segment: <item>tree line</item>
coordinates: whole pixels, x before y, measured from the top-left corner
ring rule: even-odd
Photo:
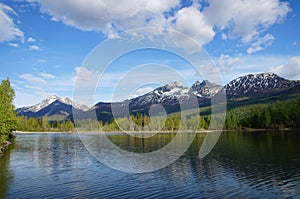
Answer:
[[[150,117],[145,114],[138,114],[125,118],[119,118],[113,119],[109,122],[98,121],[91,119],[83,119],[76,122],[76,128],[80,131],[103,131],[107,132],[122,131],[166,131],[175,132],[179,130],[184,131],[196,131],[207,130],[211,123],[212,118],[211,115],[207,115],[203,116],[199,115],[190,115],[186,116],[179,114],[181,113],[170,114],[165,117],[159,116]],[[230,130],[236,130],[244,128],[267,129],[298,128],[300,128],[300,100],[289,100],[287,101],[279,101],[268,104],[248,105],[232,109],[227,112],[224,126],[224,129]],[[75,131],[75,125],[71,120],[57,121],[51,121],[47,116],[40,118],[27,118],[23,116],[17,117],[16,129],[21,131],[42,132],[70,132]],[[220,122],[214,120],[214,125],[224,125]],[[216,120],[221,116],[215,115]]]
[[[16,129],[20,131],[29,132],[70,132],[74,131],[74,124],[73,122],[69,120],[57,121],[52,121],[46,116],[39,118],[34,118],[32,117],[28,118],[24,116],[18,116],[17,118],[17,122]]]
[[[103,131],[107,132],[118,131],[156,131],[158,130],[175,132],[179,130],[195,131],[206,130],[209,128],[211,121],[211,115],[202,116],[198,115],[183,116],[179,113],[171,114],[165,118],[160,116],[149,117],[148,115],[138,113],[127,118],[119,118],[113,119],[109,122],[104,122],[91,119],[85,119],[76,121],[76,128],[81,131]],[[244,128],[271,129],[294,128],[300,128],[300,100],[288,100],[286,101],[279,101],[267,104],[248,105],[232,109],[227,112],[224,127],[224,129],[229,129],[236,130]],[[16,129],[23,131],[36,131],[38,132],[53,131],[65,132],[74,131],[75,124],[71,121],[50,121],[46,116],[41,118],[27,118],[23,116],[19,116],[17,119]],[[215,121],[216,125],[222,125],[221,123],[219,124]],[[219,118],[217,114],[215,118]]]
[[[277,101],[272,103],[266,104],[250,105],[241,107],[228,111],[225,124],[225,129],[236,129],[245,127],[248,128],[261,128],[271,129],[294,128],[300,128],[300,99],[290,99],[292,100],[281,101]]]
[[[226,130],[238,130],[243,128],[266,129],[300,128],[300,101],[296,99],[292,100],[278,101],[266,104],[247,105],[229,110],[226,114],[225,122],[223,128]],[[165,131],[176,131],[181,130],[194,131],[207,130],[211,123],[212,119],[211,115],[204,115],[206,116],[197,115],[183,116],[179,113],[177,113],[168,115],[166,119],[158,116],[149,118],[149,116],[140,114],[133,115],[128,118],[118,118],[111,120],[111,122],[100,122],[90,119],[78,121],[76,122],[76,126],[79,130],[94,131],[100,130],[105,131],[123,131],[121,130],[130,131],[154,131],[158,130]],[[217,121],[220,115],[215,115],[214,126],[222,126],[222,120]]]
[[[132,115],[126,118],[119,118],[113,119],[109,122],[98,121],[91,119],[85,119],[76,121],[76,128],[80,131],[103,131],[105,132],[120,131],[166,131],[175,132],[179,130],[184,131],[184,130],[195,131],[208,129],[211,118],[210,115],[204,117],[200,116],[183,116],[179,113],[167,115],[167,117],[155,116],[150,118],[147,114],[141,114],[137,113],[136,115]]]
[[[127,118],[117,118],[113,119],[109,122],[105,122],[89,119],[76,121],[76,129],[84,131],[95,131],[99,130],[106,131],[158,131],[168,131],[189,130],[194,131],[205,130],[209,128],[211,121],[211,115],[186,115],[179,113],[170,114],[165,117],[159,116],[149,117],[148,115],[138,113]],[[235,108],[227,112],[224,127],[224,129],[258,128],[276,129],[289,128],[300,128],[300,100],[294,99],[289,100],[278,101],[271,103],[265,104],[247,105]],[[13,102],[15,95],[14,91],[11,86],[9,79],[7,78],[1,82],[0,87],[0,142],[8,139],[10,134],[13,130],[42,132],[49,131],[67,132],[74,131],[75,126],[73,122],[69,120],[57,121],[51,121],[47,116],[40,118],[27,118],[23,116],[16,116],[15,109]],[[214,124],[218,125],[218,121],[214,121]]]

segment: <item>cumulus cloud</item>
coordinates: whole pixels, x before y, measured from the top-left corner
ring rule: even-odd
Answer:
[[[204,15],[195,7],[187,7],[189,8],[184,8],[178,11],[175,17],[174,16],[175,22],[173,26],[171,26],[175,29],[180,31],[196,40],[201,46],[211,41],[215,35],[215,33],[212,26],[208,23]]]
[[[262,32],[271,26],[281,21],[286,17],[287,13],[291,11],[288,3],[277,0],[253,0],[249,1],[239,0],[228,0],[224,1],[212,0],[208,0],[209,7],[204,11],[208,19],[211,23],[215,25],[222,30],[227,29],[229,33],[229,37],[234,38],[241,38],[242,42],[246,43],[250,42]]]
[[[17,38],[20,38],[22,41],[24,37],[24,33],[18,28],[17,28],[16,24],[15,24],[12,16],[17,16],[16,12],[10,7],[2,3],[0,3],[0,42],[5,42],[13,40]]]
[[[266,39],[262,34],[273,25],[282,21],[291,10],[288,3],[277,0],[253,0],[249,1],[241,0],[229,0],[223,1],[213,0],[201,1],[195,1],[187,7],[182,7],[181,0],[167,0],[162,3],[161,0],[112,0],[108,1],[102,0],[81,0],[77,1],[69,0],[60,1],[44,0],[27,0],[38,4],[42,13],[47,13],[52,21],[58,21],[85,31],[96,31],[101,32],[109,38],[117,38],[119,32],[130,29],[144,27],[150,27],[171,28],[184,33],[196,40],[200,45],[204,45],[212,41],[217,32],[220,32],[223,39],[240,39],[243,44],[251,45],[248,51],[251,53],[261,50],[265,47],[260,39]],[[185,40],[178,39],[178,45],[185,45]],[[272,44],[270,37],[268,45]]]
[[[51,20],[60,21],[68,25],[76,27],[82,30],[88,30],[86,31],[94,30],[108,33],[110,29],[117,28],[115,29],[122,30],[130,28],[142,27],[146,24],[153,26],[162,25],[165,20],[163,13],[180,4],[179,0],[168,0],[163,3],[159,0],[134,0],[130,1],[124,0],[112,0],[108,1],[98,0],[97,1],[91,0],[80,1],[66,0],[62,1],[40,0],[31,0],[31,2],[39,2],[42,12],[47,13],[52,16]]]
[[[268,70],[271,72],[273,72],[279,75],[289,79],[300,80],[300,56],[296,56],[289,59],[288,63],[283,65],[272,67]]]
[[[27,74],[23,74],[19,76],[20,78],[28,81],[34,83],[39,83],[46,84],[46,82],[43,78],[34,76],[35,75]]]

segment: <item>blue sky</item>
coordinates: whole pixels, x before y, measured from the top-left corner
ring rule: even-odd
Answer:
[[[273,72],[290,79],[300,79],[300,2],[296,0],[283,1],[275,0],[253,0],[249,1],[237,0],[227,0],[223,1],[211,0],[191,1],[167,0],[162,4],[162,0],[109,0],[88,0],[84,1],[64,0],[59,1],[47,0],[24,0],[0,1],[0,62],[0,79],[9,77],[16,93],[15,105],[18,107],[32,105],[53,94],[73,99],[74,80],[79,73],[89,74],[83,63],[87,55],[100,43],[108,38],[112,38],[122,32],[133,28],[150,27],[157,27],[173,29],[183,33],[194,39],[205,49],[219,69],[224,84],[236,77],[250,73]],[[130,56],[109,69],[110,86],[98,91],[95,96],[95,101],[110,101],[113,84],[120,80],[120,72],[130,69],[138,57],[142,64],[158,62],[173,67],[187,67],[181,60],[169,54],[148,51],[137,56]],[[117,99],[118,100],[151,90],[154,86],[153,82],[136,89],[136,93],[127,94]],[[197,77],[191,77],[189,83],[195,81]],[[165,81],[173,79],[169,77]]]

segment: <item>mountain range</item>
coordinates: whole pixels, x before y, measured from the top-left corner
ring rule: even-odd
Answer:
[[[66,98],[61,98],[56,95],[44,100],[39,104],[28,107],[17,108],[16,112],[20,115],[23,115],[27,117],[33,117],[37,118],[45,116],[51,117],[58,116],[65,118],[69,117],[72,119],[74,114],[76,114],[76,118],[80,118],[84,119],[89,118],[96,113],[98,120],[105,121],[109,121],[113,118],[112,113],[112,107],[117,110],[120,117],[124,116],[126,111],[123,107],[129,107],[129,113],[132,114],[140,113],[144,114],[148,114],[150,106],[159,104],[163,106],[168,114],[180,110],[180,103],[187,103],[188,105],[190,99],[195,98],[197,99],[199,106],[204,106],[209,104],[212,98],[216,97],[221,91],[225,91],[227,96],[227,100],[236,101],[240,99],[257,99],[261,97],[272,96],[291,90],[291,92],[299,92],[300,88],[300,81],[287,80],[273,73],[262,73],[258,74],[251,74],[236,78],[224,86],[218,85],[205,80],[201,82],[197,81],[190,87],[184,87],[181,83],[176,81],[157,88],[143,95],[120,102],[114,102],[110,103],[106,102],[100,102],[96,104],[91,108],[84,105],[77,104]]]
[[[71,100],[68,98],[62,98],[55,95],[52,96],[42,101],[42,102],[32,106],[26,107],[17,108],[16,111],[18,115],[23,115],[29,118],[30,117],[39,118],[45,116],[47,116],[53,119],[63,119],[67,117],[71,114],[78,114],[89,110],[89,107],[79,104],[75,103]]]

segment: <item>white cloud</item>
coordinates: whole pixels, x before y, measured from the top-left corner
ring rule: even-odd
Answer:
[[[13,20],[12,15],[17,16],[17,15],[14,10],[10,7],[2,3],[0,3],[0,42],[4,42],[13,40],[17,38],[19,38],[22,40],[23,40],[24,34],[16,25]]]
[[[29,89],[43,92],[45,90],[42,88],[38,87],[29,85],[25,85],[25,87]]]
[[[211,41],[214,37],[215,33],[212,26],[208,24],[204,15],[197,8],[193,7],[187,7],[189,8],[184,8],[178,11],[174,18],[175,21],[174,28],[191,37],[197,41],[201,46]]]
[[[33,39],[35,38],[29,37],[27,40],[28,43],[35,42],[37,40]]]
[[[261,40],[264,40],[266,36],[260,36],[263,34],[267,35],[266,30],[275,24],[281,22],[291,10],[288,3],[277,0],[253,0],[249,1],[241,0],[228,0],[224,1],[212,0],[207,0],[204,7],[202,1],[194,1],[190,7],[181,7],[181,0],[167,0],[162,3],[161,0],[112,0],[108,1],[102,0],[82,0],[78,1],[68,0],[61,1],[43,0],[27,0],[38,3],[42,13],[46,13],[50,15],[52,21],[58,21],[85,31],[96,31],[101,32],[110,38],[118,37],[118,32],[134,28],[149,27],[173,28],[178,31],[182,32],[196,40],[200,45],[204,45],[212,41],[217,31],[221,33],[222,39],[240,39],[243,44],[251,45],[248,50],[251,53],[261,50],[267,45],[271,45],[272,43],[269,37],[268,44],[264,45]],[[181,38],[177,39],[177,46],[188,45],[190,41]],[[172,11],[173,15],[165,14]],[[171,37],[175,35],[170,34],[166,36]]]
[[[95,0],[76,1],[70,0],[60,1],[34,0],[27,1],[38,3],[41,12],[49,14],[52,21],[58,21],[85,31],[96,31],[101,32],[109,38],[114,38],[118,37],[118,32],[130,29],[145,27],[153,27],[172,28],[187,35],[195,40],[202,46],[212,41],[216,33],[220,31],[222,39],[239,39],[243,44],[250,45],[247,51],[250,54],[259,51],[272,44],[274,37],[267,33],[266,30],[275,24],[284,20],[287,15],[291,10],[288,3],[277,0],[253,0],[249,1],[241,0],[228,0],[224,1],[212,0],[207,0],[204,7],[203,1],[193,1],[192,5],[188,7],[181,7],[181,0],[171,0],[161,3],[161,0],[133,0],[129,1],[123,0],[112,0],[108,1],[102,0],[93,1]],[[192,49],[190,40],[182,38],[176,38],[177,41],[176,46],[181,47],[187,46]],[[168,33],[165,38],[175,36]],[[36,46],[32,50],[36,50],[40,48]],[[165,14],[169,12],[174,14],[171,15]]]
[[[100,0],[96,1],[92,0],[78,1],[68,0],[62,1],[40,0],[31,0],[31,2],[37,2],[40,4],[42,12],[47,13],[52,16],[52,21],[61,21],[66,24],[80,29],[89,31],[94,30],[108,33],[110,28],[115,28],[118,30],[123,30],[133,28],[142,27],[146,25],[152,26],[163,25],[165,18],[163,13],[170,10],[172,8],[179,5],[179,0],[168,0],[163,3],[159,0],[134,0],[130,1],[124,0],[112,0],[108,1]]]
[[[143,88],[138,88],[134,93],[126,97],[127,99],[131,99],[145,94],[152,91],[153,90],[155,89],[152,87],[141,87]]]
[[[273,72],[279,75],[289,79],[300,80],[300,56],[298,56],[290,58],[287,64],[280,65],[278,66],[272,67],[268,70],[271,72]]]
[[[240,63],[233,64],[229,69],[230,70],[223,69],[221,66],[221,75],[224,82],[225,83],[227,83],[233,79],[237,77],[249,74],[268,72],[272,72],[270,70],[270,66],[278,66],[286,64],[286,63],[289,58],[283,55],[269,56],[271,55],[264,55],[254,54],[250,56],[246,54],[244,55],[238,54],[240,55],[235,55],[240,59]],[[219,61],[220,57],[216,58],[215,59],[217,64]]]
[[[23,74],[18,76],[20,77],[20,78],[28,81],[34,83],[39,83],[46,84],[46,81],[43,79],[39,77],[34,76],[30,74]]]
[[[42,73],[44,72],[40,73],[37,75],[45,79],[53,79],[56,77],[54,75],[47,73]]]
[[[49,20],[56,22],[60,21],[56,18],[54,17],[53,17]]]
[[[92,76],[92,72],[87,69],[88,68],[82,67],[77,67],[75,68],[76,72],[76,81],[83,82],[91,80]]]
[[[29,50],[36,50],[37,51],[42,49],[38,46],[36,45],[35,45],[30,45],[29,48]]]
[[[221,79],[220,78],[220,72],[221,72],[219,68],[214,65],[214,63],[213,63],[209,61],[209,62],[201,64],[199,67],[200,76],[201,76],[203,80],[208,80],[208,81],[216,83],[222,85],[223,83]]]
[[[263,50],[266,47],[272,45],[274,39],[275,39],[273,35],[269,34],[266,34],[264,37],[256,39],[258,40],[254,42],[253,42],[249,48],[247,49],[247,53],[250,54],[254,53],[255,52]]]
[[[227,35],[224,33],[222,33],[221,36],[223,40],[227,40]]]
[[[95,103],[94,102],[92,94],[94,94],[96,89],[99,77],[99,72],[97,71],[90,70],[83,66],[81,66],[75,68],[76,74],[76,76],[72,78],[73,85],[74,87],[73,98],[75,98],[78,103],[85,104],[91,106]]]
[[[228,55],[224,54],[221,54],[218,60],[218,63],[223,70],[227,70],[232,68],[233,65],[240,64],[242,61],[240,57],[232,57]]]
[[[265,31],[269,27],[281,21],[286,17],[287,13],[291,11],[287,2],[282,2],[278,0],[253,0],[249,1],[241,0],[228,0],[224,1],[212,0],[208,0],[209,7],[204,11],[210,22],[215,25],[222,30],[228,29],[230,39],[231,38],[241,38],[242,42],[247,43],[251,42],[254,38],[259,36],[261,32]]]
[[[9,46],[15,47],[19,47],[19,44],[15,43],[8,43]]]
[[[51,20],[58,21],[85,31],[99,31],[111,38],[116,37],[119,31],[143,27],[167,27],[174,28],[179,31],[184,33],[196,40],[200,45],[204,45],[212,40],[215,34],[212,25],[208,24],[204,15],[194,6],[178,10],[174,17],[164,15],[176,7],[177,10],[181,2],[178,0],[167,0],[162,3],[161,0],[133,0],[129,1],[125,0],[116,0],[106,1],[100,0],[96,1],[92,0],[80,1],[67,0],[63,1],[31,0],[34,2],[38,2],[41,8],[41,12],[47,13],[52,17]]]

